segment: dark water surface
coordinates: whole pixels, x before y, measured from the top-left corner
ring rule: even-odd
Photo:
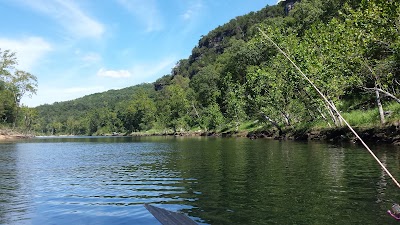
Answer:
[[[111,137],[107,138],[38,138],[26,141],[0,143],[0,224],[30,224],[34,225],[57,224],[160,224],[142,205],[146,202],[169,210],[183,212],[201,224],[399,224],[385,213],[392,203],[400,201],[400,191],[382,171],[367,151],[356,145],[337,145],[315,142],[308,143],[285,141],[211,138],[184,138],[162,137],[132,138]],[[377,155],[388,167],[395,177],[400,178],[400,149],[392,146],[374,146]]]

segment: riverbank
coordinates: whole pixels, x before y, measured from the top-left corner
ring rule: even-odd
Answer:
[[[290,140],[317,140],[339,142],[357,142],[357,139],[348,127],[341,127],[339,128],[325,128],[321,129],[299,130],[289,129],[283,130],[280,134],[276,131],[263,131],[249,132],[247,137],[252,139],[259,138],[283,139]],[[353,127],[362,139],[367,142],[391,144],[400,146],[400,126],[393,124],[380,127]]]
[[[159,131],[155,130],[129,133],[115,133],[99,135],[100,136],[132,136],[136,137],[145,136],[165,136],[188,137],[243,137],[253,139],[263,138],[281,140],[297,140],[299,141],[312,140],[338,142],[357,142],[357,140],[352,132],[347,127],[333,128],[319,128],[299,129],[289,128],[285,128],[280,131],[273,129],[258,128],[255,130],[246,130],[217,132],[211,131],[206,132],[201,130],[173,132],[172,130],[167,130]],[[391,144],[400,146],[400,123],[391,123],[384,126],[368,127],[353,127],[354,129],[364,141],[372,143],[380,143]],[[0,140],[20,139],[31,138],[33,136],[0,129]]]
[[[5,140],[11,140],[24,139],[31,138],[34,136],[30,135],[27,135],[17,132],[9,130],[0,129],[0,141]]]
[[[342,127],[338,128],[322,128],[300,129],[286,128],[280,132],[274,129],[268,130],[246,131],[246,130],[222,132],[187,131],[183,132],[134,132],[125,136],[171,136],[192,137],[196,136],[221,137],[246,137],[252,139],[263,138],[281,140],[297,140],[301,141],[308,140],[329,141],[336,142],[357,142],[357,140],[353,133],[346,127]],[[400,146],[400,126],[395,123],[379,127],[354,127],[354,129],[364,141],[369,142],[391,144]]]

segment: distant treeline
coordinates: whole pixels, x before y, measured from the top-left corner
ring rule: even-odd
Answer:
[[[37,132],[49,134],[61,134],[90,135],[117,132],[126,133],[135,131],[158,130],[185,131],[199,129],[203,131],[237,129],[244,121],[256,121],[260,124],[270,124],[277,129],[302,126],[319,122],[331,126],[341,126],[342,122],[333,108],[322,101],[312,88],[297,72],[284,56],[277,51],[260,33],[260,28],[285,51],[323,92],[335,108],[341,111],[376,109],[376,119],[385,122],[385,104],[392,102],[399,102],[400,74],[400,2],[391,0],[303,0],[301,1],[281,1],[278,5],[268,6],[259,11],[240,16],[202,36],[189,58],[180,60],[168,75],[162,77],[152,84],[143,84],[123,89],[90,95],[76,100],[37,107],[38,116],[34,120],[34,128]]]

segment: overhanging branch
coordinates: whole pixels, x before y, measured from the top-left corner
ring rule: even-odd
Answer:
[[[378,91],[389,97],[394,99],[395,100],[399,103],[400,103],[400,99],[395,96],[392,94],[380,88],[374,87],[375,88],[371,88],[363,87],[364,90],[375,93],[375,91]]]

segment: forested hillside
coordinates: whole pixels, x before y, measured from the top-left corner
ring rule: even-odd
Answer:
[[[43,105],[35,108],[40,116],[36,121],[36,130],[41,133],[50,134],[73,134],[77,135],[90,134],[97,134],[115,132],[126,132],[125,125],[131,130],[139,129],[123,123],[128,123],[126,118],[131,116],[132,105],[135,99],[141,96],[154,96],[155,92],[152,84],[143,84],[118,90],[110,90],[106,92],[93,94],[74,100],[63,102],[58,102],[51,105]]]
[[[335,127],[341,127],[342,123],[332,106],[344,113],[356,112],[356,116],[368,118],[370,124],[385,123],[400,118],[399,96],[400,56],[400,2],[393,0],[312,0],[292,1],[288,0],[236,18],[202,36],[189,58],[180,60],[170,73],[162,77],[152,84],[144,84],[124,89],[95,94],[71,101],[37,107],[38,116],[35,121],[35,131],[47,134],[103,134],[115,132],[129,133],[135,131],[157,130],[162,131],[177,131],[200,130],[204,131],[239,130],[240,126],[251,121],[252,126],[271,126],[278,130],[317,125]],[[333,105],[327,105],[286,59],[266,38],[260,31],[264,33],[280,46],[323,92]]]

